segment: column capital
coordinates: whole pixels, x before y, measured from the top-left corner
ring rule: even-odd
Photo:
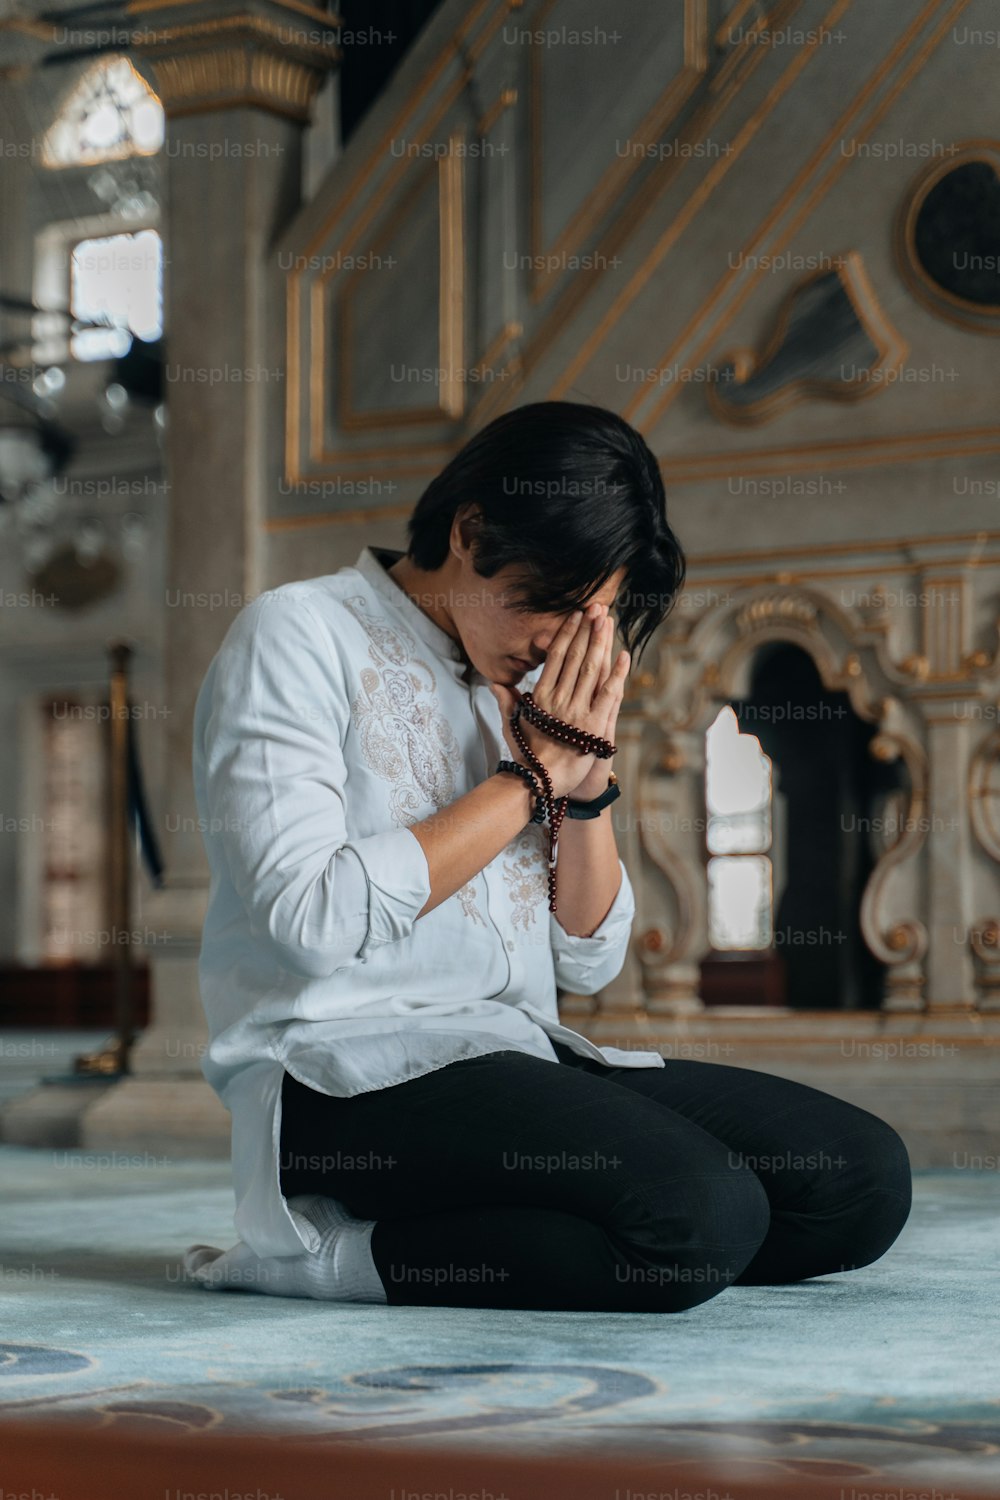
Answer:
[[[340,63],[339,33],[341,17],[305,0],[128,0],[127,13],[134,25],[130,53],[137,66],[147,62],[168,119],[218,110],[254,107],[307,124],[312,103],[326,73]]]

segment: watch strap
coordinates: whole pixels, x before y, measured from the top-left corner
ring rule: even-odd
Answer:
[[[566,816],[571,818],[588,819],[597,817],[604,808],[609,805],[621,795],[621,790],[616,780],[609,779],[608,786],[604,792],[597,797],[588,801],[580,801],[569,797]]]

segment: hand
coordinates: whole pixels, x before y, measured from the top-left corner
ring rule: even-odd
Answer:
[[[607,721],[604,728],[594,731],[614,744],[618,716],[631,663],[630,652],[621,652],[612,663],[614,636],[614,626],[608,614],[604,621],[605,654],[602,662],[601,675],[601,686],[615,674],[619,691],[610,702]],[[614,757],[602,760],[595,758],[591,769],[576,787],[567,794],[576,800],[588,801],[599,796],[607,789],[608,777],[613,767]]]
[[[606,731],[615,724],[630,661],[625,651],[611,664],[613,626],[603,606],[592,606],[588,614],[567,617],[550,646],[545,665],[532,693],[536,702],[548,712],[595,735],[610,738]],[[596,759],[556,740],[521,718],[517,725],[529,747],[549,772],[554,796],[578,795],[578,787],[595,784],[587,776],[601,779],[595,795],[606,786],[609,761]],[[512,759],[530,766],[513,736],[509,721],[520,695],[500,683],[490,685],[503,713],[504,735]]]

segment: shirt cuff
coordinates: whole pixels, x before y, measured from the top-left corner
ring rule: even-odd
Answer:
[[[593,994],[617,976],[624,964],[636,908],[633,889],[623,862],[619,859],[621,883],[611,907],[594,933],[587,936],[568,934],[560,924],[556,913],[550,913],[550,938],[557,985],[576,994],[586,995]]]
[[[369,948],[397,941],[409,935],[416,919],[430,895],[430,876],[427,858],[417,837],[409,828],[398,828],[346,842],[342,847],[351,851],[362,865],[368,884],[369,918],[368,932],[357,956],[363,960]]]

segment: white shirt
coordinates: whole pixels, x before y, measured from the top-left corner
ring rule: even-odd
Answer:
[[[592,936],[568,935],[547,905],[548,825],[530,823],[479,873],[418,920],[431,889],[426,855],[409,826],[449,805],[488,777],[510,752],[503,738],[501,709],[484,677],[464,662],[461,649],[385,571],[402,553],[365,546],[354,566],[266,591],[244,607],[233,621],[201,684],[194,715],[193,773],[199,820],[210,868],[210,889],[199,962],[200,989],[211,1038],[201,1069],[231,1114],[236,1230],[258,1255],[283,1255],[315,1247],[315,1230],[287,1208],[279,1187],[280,1093],[285,1069],[308,1086],[338,1097],[391,1086],[461,1059],[512,1048],[558,1063],[550,1038],[607,1065],[664,1066],[660,1054],[598,1046],[558,1022],[557,987],[591,995],[621,972],[636,904],[625,866],[612,908]],[[541,666],[520,681],[533,687]]]

